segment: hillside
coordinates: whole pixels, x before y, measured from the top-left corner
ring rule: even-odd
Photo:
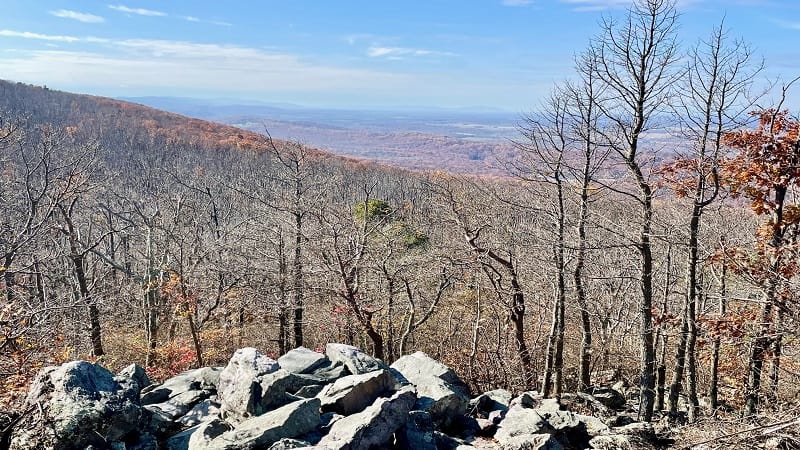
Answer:
[[[0,80],[0,110],[6,113],[7,117],[24,117],[34,123],[46,123],[64,127],[73,127],[104,141],[114,142],[114,135],[132,134],[141,139],[145,138],[167,145],[181,145],[207,149],[231,149],[265,151],[267,147],[264,136],[235,127],[150,108],[139,104],[102,97],[63,92],[26,84]],[[316,152],[320,157],[325,152]]]
[[[230,102],[172,98],[144,97],[130,100],[158,108],[176,112],[190,116],[232,125],[259,133],[267,131],[274,137],[287,140],[296,140],[310,146],[330,151],[336,154],[412,169],[437,170],[478,175],[506,175],[507,171],[502,166],[502,161],[512,149],[511,140],[520,137],[516,125],[519,119],[517,114],[508,112],[435,109],[386,111],[323,109],[307,108],[294,105],[249,105]]]
[[[760,361],[773,369],[753,419],[782,433],[796,428],[798,370],[794,265],[787,264],[778,281],[764,270],[770,234],[787,230],[786,262],[797,259],[797,221],[775,228],[761,213],[729,195],[749,196],[767,191],[741,187],[762,175],[753,162],[764,156],[747,139],[769,139],[762,127],[724,135],[732,156],[719,159],[719,190],[691,246],[685,233],[692,221],[691,200],[681,196],[692,179],[682,169],[692,163],[663,166],[664,144],[642,139],[640,163],[653,183],[651,215],[641,216],[636,175],[621,155],[575,145],[510,158],[528,179],[459,176],[440,171],[411,171],[339,156],[232,127],[155,110],[135,104],[5,82],[0,85],[3,114],[0,195],[4,208],[0,228],[0,409],[20,412],[14,418],[27,421],[26,390],[43,367],[86,368],[110,377],[136,362],[151,380],[170,382],[187,370],[226,365],[237,350],[249,346],[276,360],[294,348],[321,349],[336,342],[363,349],[363,354],[389,365],[419,350],[454,371],[472,393],[504,389],[525,403],[539,397],[561,410],[554,398],[575,399],[594,391],[615,396],[628,424],[634,409],[652,395],[653,417],[641,426],[653,444],[702,442],[709,431],[737,445],[755,434],[737,419],[752,395],[742,377],[751,361],[753,335],[779,332],[781,352]],[[654,390],[641,383],[641,313],[649,313],[654,363]],[[783,283],[773,328],[762,328],[759,298],[765,280]],[[651,308],[636,308],[642,295],[639,240],[647,238]],[[689,248],[697,250],[696,281],[689,282],[684,270]],[[581,443],[567,448],[587,448],[586,420],[574,423]],[[155,425],[185,432],[177,413]],[[785,119],[786,138],[796,146],[797,120]],[[117,390],[134,400],[138,392],[124,379]],[[799,221],[795,204],[788,202],[786,220]],[[687,307],[686,288],[698,289],[697,301]],[[687,338],[691,320],[695,342],[688,351],[681,338]],[[580,162],[596,169],[580,179]],[[774,436],[761,436],[758,445],[766,449]],[[786,158],[768,161],[779,166],[794,157],[786,151]],[[280,394],[297,392],[281,383]],[[381,133],[365,132],[364,143]],[[125,421],[131,432],[139,425]]]
[[[359,124],[350,124],[356,128],[340,128],[312,124],[278,121],[256,117],[221,118],[216,122],[195,118],[151,108],[137,103],[100,97],[67,93],[29,85],[0,80],[0,109],[29,116],[34,121],[75,127],[100,133],[135,129],[169,143],[219,149],[266,150],[264,132],[268,131],[273,138],[286,141],[295,140],[320,150],[315,152],[321,157],[336,155],[354,160],[370,161],[408,169],[423,170],[438,170],[477,175],[504,175],[508,172],[501,167],[500,158],[511,151],[513,146],[509,143],[486,141],[475,141],[422,133],[396,131],[392,132],[373,131],[358,129]],[[181,109],[203,116],[219,117],[220,111],[188,108],[184,105]]]

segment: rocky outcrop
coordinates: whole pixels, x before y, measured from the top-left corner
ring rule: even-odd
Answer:
[[[209,439],[214,433],[207,433],[201,437],[193,435],[189,440],[189,448],[196,450],[229,450],[267,448],[284,438],[295,438],[315,429],[319,423],[319,409],[320,403],[318,399],[304,399],[286,405],[240,423],[235,427]]]
[[[310,373],[319,368],[331,362],[326,356],[303,347],[299,347],[291,350],[282,356],[277,360],[279,367],[291,373],[302,374]]]
[[[452,428],[466,412],[469,401],[469,388],[451,369],[435,360],[421,351],[410,355],[403,356],[392,364],[391,368],[399,372],[404,378],[417,387],[417,401],[413,409],[429,412],[435,424],[442,428]]]
[[[331,428],[329,432],[319,443],[319,447],[331,450],[353,450],[377,448],[381,448],[392,441],[392,435],[407,422],[409,413],[416,399],[416,395],[412,389],[407,388],[397,392],[389,398],[380,398],[362,412],[348,416],[336,422]]]
[[[275,360],[252,348],[239,349],[224,368],[204,368],[184,372],[159,384],[152,384],[142,368],[132,365],[115,375],[96,364],[78,361],[42,370],[30,387],[28,398],[29,413],[5,419],[3,427],[11,426],[9,449],[104,450],[217,450],[250,449],[279,450],[301,448],[322,450],[353,449],[467,450],[477,448],[520,450],[601,449],[648,448],[654,437],[653,427],[611,412],[621,402],[612,390],[594,390],[598,397],[587,394],[572,396],[573,402],[585,412],[586,408],[609,412],[605,418],[572,413],[567,406],[573,403],[547,399],[533,390],[514,396],[506,390],[494,390],[470,398],[468,388],[454,371],[421,352],[404,356],[389,367],[355,347],[341,344],[329,344],[324,354],[300,347]]]
[[[317,396],[321,399],[322,411],[332,411],[345,416],[359,412],[372,403],[379,397],[395,390],[400,386],[398,381],[388,370],[378,370],[358,375],[352,375],[341,378],[321,391]]]
[[[36,450],[40,449],[69,450],[79,448],[106,448],[110,445],[125,445],[139,440],[139,429],[142,424],[143,412],[139,398],[140,391],[136,382],[122,383],[115,380],[114,374],[98,365],[83,361],[73,361],[57,367],[48,367],[39,372],[30,388],[25,402],[34,411],[18,422],[11,433],[10,450]]]
[[[385,364],[362,351],[362,350],[349,345],[336,343],[330,343],[326,345],[326,355],[333,363],[342,363],[348,369],[351,374],[362,374],[386,368]]]
[[[447,383],[454,389],[466,397],[470,397],[470,392],[469,388],[452,369],[432,358],[423,352],[415,352],[415,353],[401,357],[390,366],[397,370],[408,380],[414,385],[429,378],[437,378]]]

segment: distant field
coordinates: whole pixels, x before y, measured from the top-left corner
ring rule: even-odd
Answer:
[[[517,127],[522,115],[509,112],[452,110],[446,109],[395,111],[379,111],[306,108],[294,105],[242,105],[203,100],[157,97],[126,99],[153,107],[192,117],[214,121],[261,133],[268,132],[275,138],[300,142],[311,147],[329,151],[335,154],[417,170],[441,170],[455,173],[496,176],[509,175],[502,163],[514,149],[512,141],[521,138]],[[679,151],[679,142],[667,133],[649,135],[642,141],[658,152],[658,160]]]
[[[275,138],[299,141],[309,146],[326,150],[340,155],[369,160],[416,170],[442,170],[459,173],[487,175],[502,175],[506,173],[497,159],[512,149],[511,139],[517,138],[516,124],[518,115],[506,112],[470,112],[458,110],[410,111],[366,111],[310,109],[288,105],[276,106],[208,104],[188,99],[154,98],[128,99],[150,106],[189,116],[216,121],[257,132],[268,132]]]

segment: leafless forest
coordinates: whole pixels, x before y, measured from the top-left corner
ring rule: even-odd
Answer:
[[[386,361],[419,349],[454,368],[477,392],[501,386],[516,391],[535,389],[554,397],[619,381],[639,390],[639,418],[696,421],[715,414],[772,420],[796,413],[800,363],[797,346],[799,122],[779,102],[792,83],[776,83],[766,97],[756,89],[761,59],[722,25],[711,27],[705,41],[677,43],[678,16],[668,1],[639,1],[620,22],[605,22],[575,61],[575,72],[524,120],[513,152],[496,160],[509,176],[487,177],[408,171],[336,157],[293,143],[108,99],[75,95],[9,82],[1,83],[0,220],[0,404],[7,409],[17,405],[31,376],[42,366],[78,358],[98,360],[111,369],[138,361],[156,380],[192,367],[224,363],[235,349],[247,344],[278,355],[299,345],[317,349],[328,342],[351,343]]]

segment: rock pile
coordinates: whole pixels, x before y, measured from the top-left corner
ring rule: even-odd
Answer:
[[[188,371],[155,386],[140,367],[132,365],[116,375],[93,363],[76,361],[42,370],[29,388],[27,412],[16,420],[3,442],[12,450],[56,449],[171,450],[295,449],[300,448],[326,450],[410,449],[419,450],[488,448],[525,450],[594,449],[641,449],[653,433],[649,425],[623,420],[607,423],[598,418],[569,411],[559,402],[529,391],[516,396],[499,389],[472,397],[468,386],[449,368],[420,352],[405,356],[388,366],[354,347],[341,344],[328,344],[323,355],[304,348],[293,349],[276,361],[252,348],[239,349],[224,368],[205,368]],[[619,404],[619,396],[588,397],[587,402],[600,403],[608,398]]]

